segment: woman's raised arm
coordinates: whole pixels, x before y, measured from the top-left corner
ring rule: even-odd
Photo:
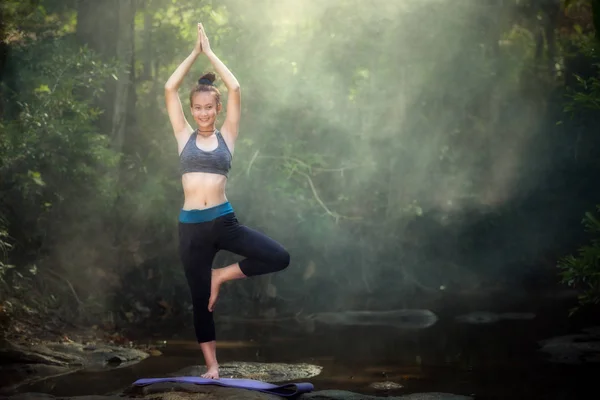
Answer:
[[[202,24],[199,24],[202,52],[206,55],[226,86],[228,91],[226,119],[221,130],[231,144],[235,143],[238,133],[241,111],[241,95],[240,84],[234,75],[214,53],[211,49],[209,41]]]
[[[178,90],[184,78],[191,68],[198,56],[202,53],[201,40],[201,27],[198,23],[198,35],[196,44],[192,52],[178,67],[169,78],[165,85],[165,98],[167,110],[173,129],[173,131],[178,140],[189,135],[189,133],[193,130],[185,118],[181,102],[178,94]]]

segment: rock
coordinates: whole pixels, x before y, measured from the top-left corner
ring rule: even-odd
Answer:
[[[37,363],[49,365],[67,366],[70,365],[83,365],[83,359],[74,355],[56,352],[43,345],[35,345],[29,348],[21,345],[14,344],[10,342],[4,342],[2,348],[0,348],[0,357],[7,363]]]
[[[535,314],[531,313],[496,313],[485,311],[477,311],[455,317],[455,320],[459,322],[473,324],[489,324],[498,322],[502,320],[530,320],[535,318]]]
[[[40,393],[24,393],[5,398],[8,400],[123,400],[124,398],[120,396],[114,396],[92,395],[69,397],[62,397],[58,398],[54,396],[46,394]],[[4,399],[0,397],[0,400],[6,400]]]
[[[55,397],[51,395],[42,393],[26,393],[22,394],[18,394],[10,397],[7,399],[14,400],[50,400],[55,399]]]
[[[472,398],[464,396],[445,393],[439,393],[435,392],[431,393],[418,393],[396,397],[390,397],[388,396],[384,397],[365,395],[347,391],[335,390],[324,390],[301,395],[298,399],[325,400],[372,400],[384,398],[391,400],[472,400]]]
[[[2,392],[10,392],[25,384],[30,384],[51,378],[75,372],[82,369],[93,370],[113,369],[131,365],[149,357],[149,354],[137,349],[103,345],[99,346],[87,346],[77,343],[58,343],[54,342],[34,345],[28,347],[7,342],[3,342],[0,351],[0,358],[4,363],[1,368],[3,379],[9,383],[1,388]]]
[[[279,382],[294,381],[302,379],[307,379],[321,374],[322,367],[317,365],[305,364],[262,363],[248,362],[228,362],[220,365],[220,376],[224,378],[251,379],[274,383]],[[206,366],[191,366],[168,375],[171,376],[199,376],[206,372]]]
[[[500,319],[499,315],[495,313],[482,311],[484,312],[474,312],[462,315],[456,317],[455,320],[459,322],[473,324],[486,324],[498,322]]]
[[[133,348],[128,348],[116,346],[103,345],[93,346],[83,346],[79,344],[71,343],[73,344],[60,344],[60,349],[66,352],[73,351],[84,357],[86,369],[96,369],[105,367],[120,368],[134,364],[148,357],[149,353]]]
[[[183,383],[175,383],[166,382],[138,387],[133,387],[127,391],[127,395],[136,397],[143,396],[143,398],[156,400],[161,399],[167,400],[176,399],[190,399],[190,397],[180,395],[177,397],[169,396],[172,394],[191,393],[208,395],[208,397],[202,396],[201,399],[223,399],[258,400],[281,400],[280,396],[249,390],[223,387],[215,385],[199,385]]]
[[[202,385],[167,383],[161,383],[142,387],[136,387],[126,393],[118,395],[103,396],[99,395],[68,397],[57,398],[53,396],[39,393],[27,393],[11,396],[7,400],[106,400],[143,399],[152,400],[188,400],[197,399],[210,400],[227,399],[250,400],[281,400],[280,396],[249,390],[229,388],[212,385]],[[297,400],[373,400],[385,398],[391,400],[473,400],[469,397],[445,393],[418,393],[396,397],[383,397],[367,395],[341,390],[323,390],[300,395]]]
[[[533,313],[520,313],[513,312],[509,313],[503,313],[499,314],[500,318],[504,320],[530,320],[535,319],[536,315]]]
[[[387,381],[385,382],[375,382],[370,384],[369,387],[370,387],[377,390],[386,390],[384,391],[390,390],[394,390],[403,388],[403,385],[393,382]]]
[[[446,393],[430,392],[432,393],[418,393],[402,396],[398,399],[405,400],[472,400],[472,397],[465,396]]]
[[[472,400],[472,397],[445,393],[432,392],[430,393],[418,393],[402,396],[398,399],[405,400]]]
[[[72,373],[78,370],[77,368],[71,368],[67,366],[63,366],[40,364],[10,364],[0,366],[0,374],[3,383],[0,392],[5,393],[9,393],[14,391],[19,387],[25,384],[30,384],[43,381],[47,379],[53,378]]]
[[[591,327],[583,329],[583,331],[590,335],[600,338],[600,326],[598,327]]]
[[[316,313],[306,317],[306,319],[329,325],[348,326],[387,326],[402,329],[424,329],[434,325],[437,321],[437,316],[429,310],[413,309],[403,309],[401,310],[377,311],[356,311],[330,312]]]
[[[348,391],[340,390],[323,390],[304,394],[303,394],[297,398],[304,400],[306,399],[317,400],[369,400],[381,398],[376,396],[364,395]],[[397,399],[397,397],[386,397],[389,399]]]
[[[549,360],[556,363],[569,364],[596,363],[600,362],[600,327],[589,328],[584,330],[586,333],[561,336],[538,342],[542,346],[540,350],[550,356]]]
[[[77,343],[46,343],[48,344],[36,345],[28,348],[20,345],[8,344],[6,348],[0,350],[0,357],[13,363],[37,363],[50,365],[69,366],[82,366],[87,368],[112,367],[123,367],[142,360],[148,357],[148,353],[136,349],[105,345],[97,346],[84,345]]]
[[[84,395],[86,396],[67,397],[63,397],[59,399],[62,400],[72,400],[70,399],[77,400],[123,400],[125,399],[121,396],[117,396],[95,395]]]

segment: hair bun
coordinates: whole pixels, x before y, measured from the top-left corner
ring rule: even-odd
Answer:
[[[205,85],[214,85],[214,81],[216,80],[216,76],[214,73],[210,72],[201,76],[199,80],[198,79],[198,84],[200,85],[204,84]]]

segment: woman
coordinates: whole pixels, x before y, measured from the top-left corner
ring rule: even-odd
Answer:
[[[192,52],[175,71],[165,85],[166,106],[178,147],[185,200],[179,216],[179,251],[192,297],[194,327],[208,370],[201,377],[219,379],[213,311],[221,285],[226,281],[280,271],[287,267],[290,261],[289,253],[279,244],[263,234],[239,224],[232,208],[225,195],[225,187],[238,133],[241,110],[241,96],[240,85],[234,76],[212,51],[202,24],[197,25],[197,41]],[[216,119],[221,110],[220,91],[214,86],[215,74],[209,73],[204,75],[190,93],[191,114],[197,126],[195,131],[186,120],[178,94],[178,89],[193,63],[202,53],[207,57],[227,87],[228,97],[226,118],[220,130],[215,127]],[[212,262],[217,252],[222,249],[247,257],[239,262],[223,268],[212,270]]]

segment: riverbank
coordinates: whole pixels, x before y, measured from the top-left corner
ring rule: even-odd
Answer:
[[[219,322],[219,359],[226,378],[246,378],[269,382],[311,382],[316,391],[302,396],[325,399],[358,398],[451,399],[450,395],[480,398],[525,398],[576,399],[578,394],[594,388],[594,378],[600,371],[600,334],[595,313],[567,316],[574,298],[557,296],[530,296],[508,301],[507,296],[474,297],[460,299],[455,296],[429,311],[406,313],[412,310],[323,313],[306,319],[240,320],[229,318]],[[113,396],[147,398],[162,398],[174,390],[183,398],[229,398],[231,389],[203,385],[183,386],[179,384],[132,389],[132,383],[139,379],[183,375],[197,376],[202,374],[201,355],[192,333],[131,340],[124,334],[117,335],[99,328],[69,330],[57,325],[49,335],[60,342],[62,346],[53,345],[50,349],[75,349],[103,353],[106,361],[123,349],[147,352],[148,356],[135,360],[116,356],[95,370],[84,368],[21,386],[13,393],[4,393],[13,400],[24,393],[43,393],[49,398],[71,398],[85,396]],[[302,374],[306,365],[320,370]],[[32,325],[28,335],[45,327]],[[37,338],[29,338],[32,344],[45,343]],[[281,368],[289,372],[282,379]],[[20,332],[26,329],[19,321]],[[66,339],[56,333],[66,333]]]

